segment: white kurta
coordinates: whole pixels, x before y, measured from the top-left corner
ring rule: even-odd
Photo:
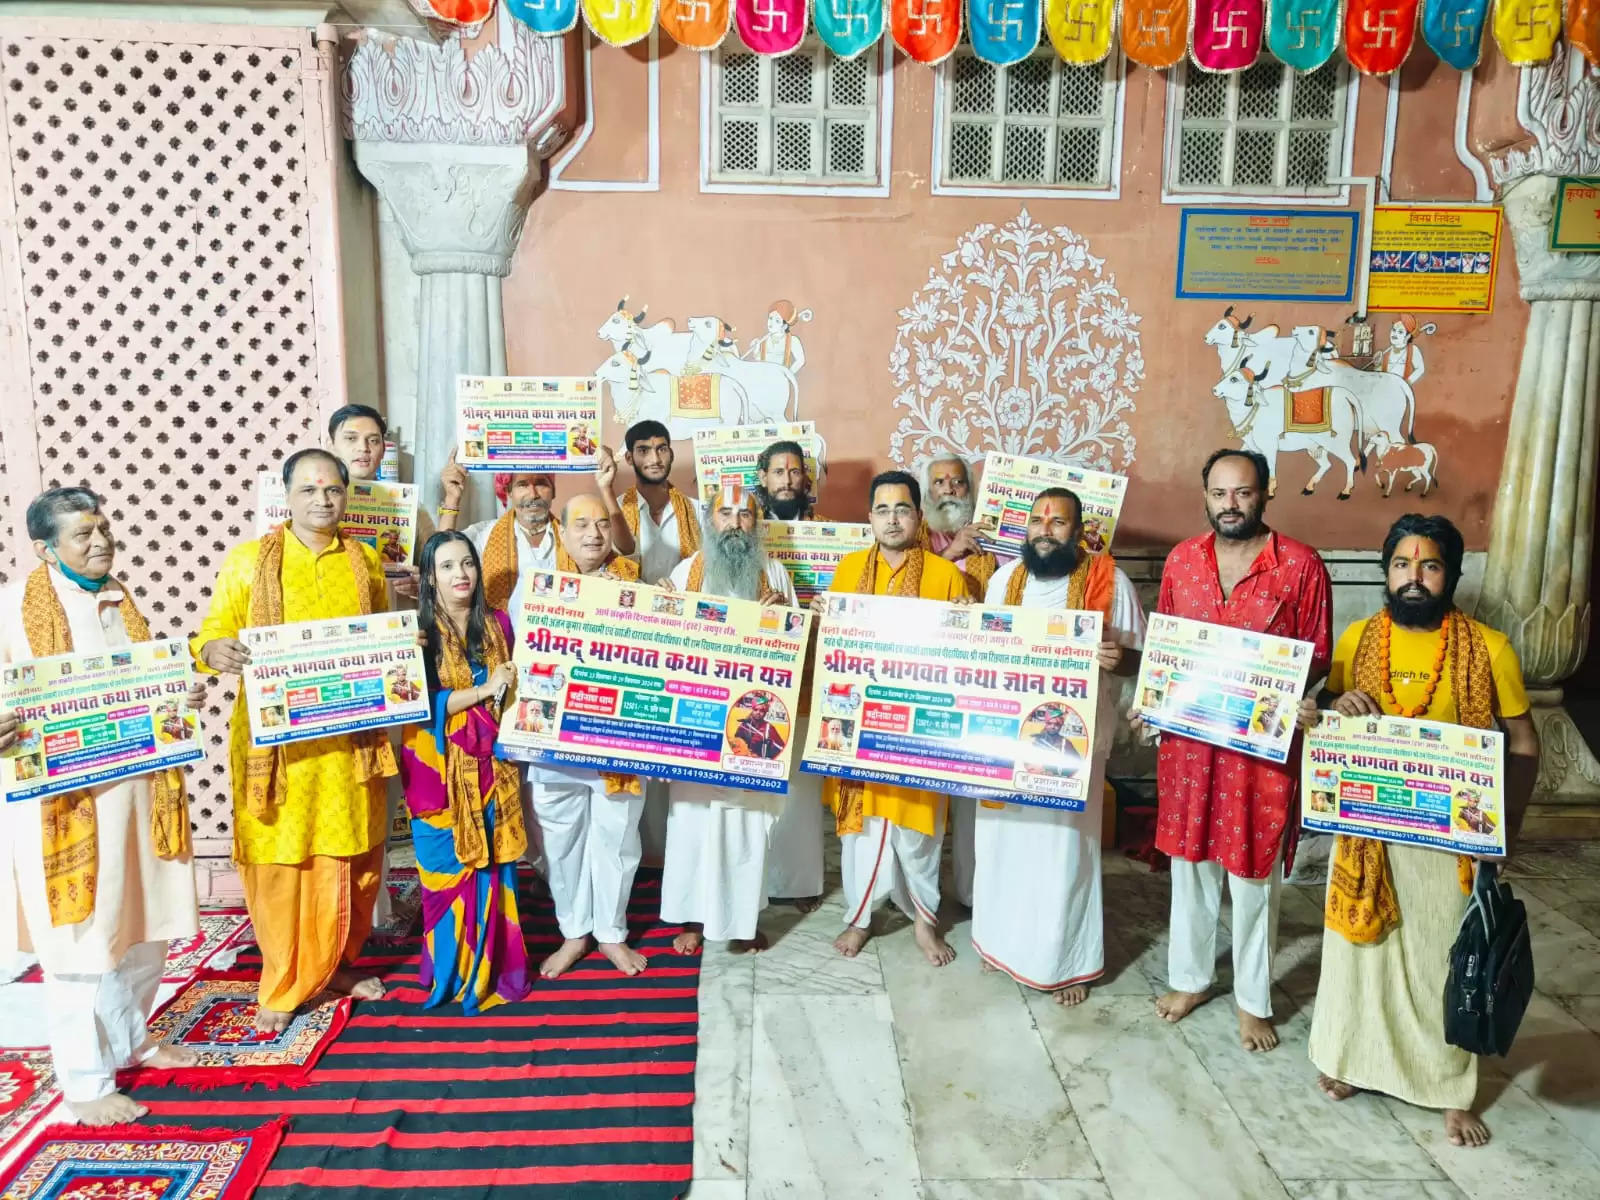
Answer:
[[[641,495],[638,500],[639,522],[634,558],[639,563],[641,580],[652,585],[672,575],[682,559],[681,538],[675,507],[669,502],[663,510],[659,525],[652,516],[649,504]],[[689,498],[696,522],[701,522],[703,510],[699,501]]]
[[[75,925],[51,927],[42,864],[41,804],[35,800],[0,804],[0,956],[18,950],[33,950],[47,975],[98,975],[113,971],[130,948],[141,943],[191,937],[198,931],[196,893],[191,860],[160,860],[150,839],[152,800],[148,777],[140,776],[95,788],[98,859],[95,909],[88,919]],[[75,654],[126,646],[130,643],[118,607],[123,594],[112,584],[97,593],[86,592],[52,570],[51,581],[66,613]],[[0,661],[12,663],[35,658],[20,620],[24,581],[0,590]]]
[[[547,525],[540,540],[535,542],[514,522],[513,527],[518,557],[518,572],[517,581],[508,600],[506,611],[512,617],[514,625],[519,610],[524,583],[534,571],[554,571],[556,563],[556,541],[552,525]],[[490,533],[495,525],[495,519],[474,523],[463,532],[471,540],[481,559]]]
[[[1096,735],[1084,813],[1024,805],[979,803],[975,818],[971,941],[980,958],[1024,985],[1042,990],[1057,990],[1099,977],[1104,963],[1100,847],[1105,762],[1114,736],[1117,678],[1102,671],[1097,702]],[[1145,620],[1136,591],[1126,575],[1117,568],[1107,638],[1135,651],[1143,647]],[[1023,590],[1023,607],[1061,610],[1066,604],[1069,581],[1029,578]],[[989,585],[986,604],[1003,604],[1012,572],[1023,568],[1019,559],[999,568]]]

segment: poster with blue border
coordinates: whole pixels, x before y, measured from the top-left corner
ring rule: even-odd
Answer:
[[[1347,303],[1353,300],[1360,214],[1339,209],[1197,208],[1181,209],[1176,286],[1177,299],[1236,301],[1304,301]]]

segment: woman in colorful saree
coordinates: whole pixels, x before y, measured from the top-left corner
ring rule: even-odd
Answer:
[[[430,724],[407,726],[403,743],[402,770],[423,894],[424,936],[421,982],[427,993],[424,1008],[459,1000],[468,1015],[524,997],[530,984],[516,898],[516,866],[526,847],[518,770],[492,755],[500,714],[513,697],[516,675],[511,659],[512,629],[506,614],[485,604],[478,554],[463,533],[439,532],[427,541],[420,560],[419,627],[424,633],[427,680],[433,715]]]

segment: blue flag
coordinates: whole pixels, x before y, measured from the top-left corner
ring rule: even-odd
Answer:
[[[1478,63],[1483,35],[1490,8],[1490,0],[1423,0],[1422,31],[1424,41],[1446,65],[1459,70],[1470,70]]]
[[[579,0],[503,0],[511,14],[525,24],[535,33],[546,36],[557,36],[571,31],[577,24]]]
[[[854,58],[882,39],[884,30],[884,0],[812,0],[812,20],[818,37],[831,52],[842,58]]]
[[[1337,50],[1343,13],[1340,0],[1269,0],[1266,35],[1268,49],[1275,57],[1300,72],[1313,71],[1326,64]]]
[[[967,0],[968,34],[976,56],[986,62],[999,65],[1016,63],[1029,56],[1038,46],[1041,34],[1042,16],[1042,0]]]

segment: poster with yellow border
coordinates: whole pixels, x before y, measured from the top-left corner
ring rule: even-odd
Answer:
[[[1374,208],[1367,307],[1372,312],[1488,313],[1493,310],[1501,244],[1502,210],[1497,206],[1387,205]]]
[[[366,543],[376,551],[386,575],[404,575],[414,558],[417,523],[417,488],[413,485],[387,481],[353,481],[349,485],[346,512],[340,528],[344,533]],[[255,534],[258,538],[266,536],[287,521],[290,515],[280,471],[260,471],[257,478]]]
[[[601,429],[601,387],[594,377],[491,377],[462,375],[457,378],[456,411],[457,463],[468,470],[502,473],[527,472],[568,473],[590,471],[597,467]]]
[[[1093,554],[1110,549],[1125,497],[1127,482],[1125,477],[1053,461],[989,452],[985,457],[974,517],[980,545],[988,551],[1016,557],[1026,539],[1027,521],[1036,495],[1049,487],[1063,487],[1074,491],[1083,505],[1083,542]]]
[[[820,482],[819,461],[825,457],[824,443],[817,433],[814,421],[727,426],[698,430],[694,433],[693,448],[697,487],[702,500],[709,505],[714,500],[723,476],[730,473],[738,478],[747,490],[757,484],[756,463],[761,452],[775,441],[786,440],[797,442],[804,452],[805,464],[814,491]]]

